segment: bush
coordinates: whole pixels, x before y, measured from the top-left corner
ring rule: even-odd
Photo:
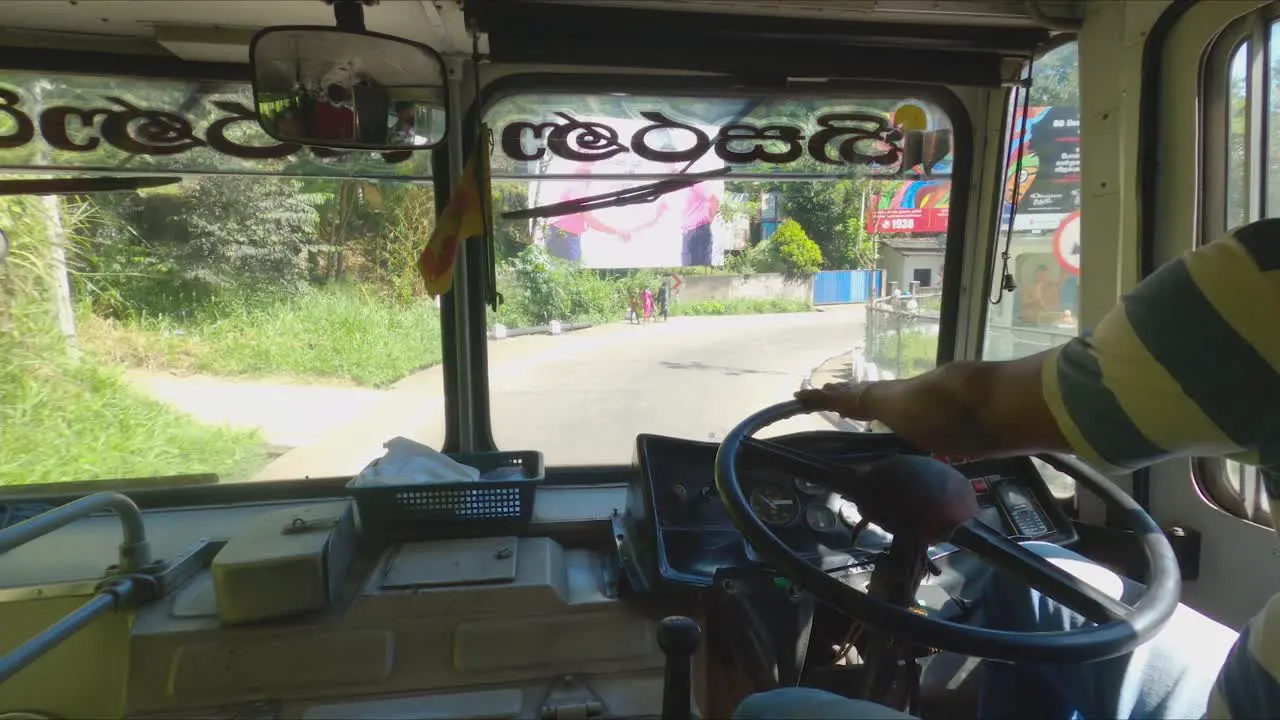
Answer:
[[[807,274],[816,272],[822,268],[823,260],[821,249],[805,232],[803,228],[794,220],[787,220],[781,224],[769,242],[781,263],[783,272],[794,274]]]
[[[80,202],[93,219],[85,225],[85,245],[79,282],[81,294],[92,298],[95,313],[127,320],[158,314],[180,314],[227,292],[273,292],[301,290],[308,278],[302,256],[315,246],[322,194],[305,192],[302,181],[280,178],[213,176],[190,180],[170,190],[141,193],[100,194]]]
[[[599,323],[617,320],[625,316],[630,306],[630,299],[647,287],[655,292],[662,279],[657,273],[646,271],[605,274],[598,270],[577,268],[551,255],[538,245],[530,245],[499,268],[499,286],[505,300],[496,314],[490,314],[490,324],[500,323],[509,327],[534,327],[547,325],[550,321]]]
[[[737,274],[745,275],[760,272],[772,272],[776,259],[771,255],[772,246],[768,238],[726,258],[725,269]]]

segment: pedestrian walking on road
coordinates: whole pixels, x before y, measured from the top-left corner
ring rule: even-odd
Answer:
[[[664,282],[659,288],[657,295],[657,303],[658,311],[664,322],[668,320],[669,314],[669,292],[667,284]]]
[[[642,294],[644,318],[645,323],[651,322],[654,308],[654,296],[651,290],[647,287],[645,287]]]

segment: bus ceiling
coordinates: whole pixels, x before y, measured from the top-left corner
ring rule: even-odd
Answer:
[[[497,63],[624,67],[725,73],[746,84],[778,83],[789,77],[831,78],[833,67],[849,78],[992,86],[1002,81],[1000,60],[1028,56],[1056,35],[1078,28],[1082,2],[1069,0],[789,0],[482,0],[456,0],[375,0],[364,13],[366,29],[427,45],[443,55],[471,55],[474,29],[480,31],[481,52]],[[4,28],[0,28],[0,68],[83,72],[86,57],[102,56],[91,66],[122,74],[247,79],[248,42],[260,28],[287,25],[336,26],[330,0],[204,0],[176,3],[166,0],[94,0],[90,2],[50,2],[46,0],[5,0]]]

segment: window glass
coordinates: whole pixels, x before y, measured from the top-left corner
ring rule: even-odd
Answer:
[[[1280,170],[1280,74],[1277,70],[1276,48],[1280,37],[1280,23],[1272,22],[1266,35],[1266,53],[1269,64],[1267,71],[1266,85],[1268,89],[1267,132],[1264,140],[1266,151],[1266,204],[1264,215],[1268,218],[1280,216],[1280,178],[1277,174]]]
[[[387,158],[370,153],[315,153],[269,140],[254,124],[237,118],[252,101],[248,86],[58,76],[55,81],[16,73],[0,76],[0,167],[108,172],[114,177],[164,176],[173,182],[137,190],[42,197],[0,195],[0,485],[144,478],[160,485],[337,476],[354,473],[382,452],[381,443],[399,434],[437,446],[443,441],[438,309],[422,295],[413,259],[433,226],[435,211],[431,184],[394,181],[397,177],[427,181],[428,153]],[[343,179],[355,172],[371,179]]]
[[[1230,60],[1226,99],[1227,127],[1226,180],[1227,186],[1224,228],[1238,227],[1248,222],[1248,192],[1249,182],[1247,156],[1248,120],[1248,61],[1251,43],[1244,41],[1239,44]]]
[[[1243,17],[1236,25],[1243,33],[1228,33],[1227,41],[1236,43],[1226,67],[1209,68],[1226,76],[1225,97],[1210,98],[1228,117],[1222,150],[1211,151],[1208,163],[1225,163],[1225,209],[1222,227],[1209,227],[1203,241],[1213,241],[1229,230],[1259,219],[1280,216],[1280,181],[1276,180],[1280,165],[1280,76],[1275,49],[1280,24],[1271,20],[1260,28],[1258,16]],[[1265,499],[1261,474],[1256,467],[1218,457],[1200,459],[1195,466],[1195,477],[1206,495],[1225,511],[1265,526],[1273,526],[1269,503]],[[1250,123],[1251,110],[1262,100],[1253,91],[1263,86],[1268,94],[1266,120],[1260,128]],[[1251,176],[1257,174],[1265,184],[1264,203],[1261,207],[1251,192]],[[1259,79],[1252,76],[1254,67],[1264,67],[1266,77]],[[1256,165],[1264,156],[1266,165],[1260,172]],[[1211,171],[1204,175],[1210,182],[1216,179]],[[1222,160],[1215,160],[1216,152],[1223,152]],[[1263,62],[1254,65],[1260,52]]]
[[[936,105],[906,96],[820,99],[708,98],[578,94],[511,96],[490,107],[485,118],[499,140],[493,163],[499,289],[506,301],[490,318],[490,374],[493,429],[499,447],[539,447],[553,464],[623,464],[632,460],[636,433],[655,433],[715,441],[751,412],[787,399],[805,383],[848,379],[855,371],[910,376],[935,365],[950,195],[951,139],[949,119]],[[502,213],[620,190],[683,172],[711,171],[728,166],[730,173],[643,203],[533,220],[502,218]],[[771,433],[832,427],[815,414],[779,424]]]
[[[1080,130],[1078,52],[1074,42],[1047,53],[1035,62],[1025,125],[1019,96],[1013,109],[1012,134],[1015,141],[1007,145],[1007,182],[1004,214],[997,241],[1001,252],[1007,240],[1011,258],[1008,267],[1016,286],[1013,291],[999,294],[997,303],[988,308],[984,354],[986,359],[1005,360],[1027,356],[1067,342],[1078,333],[1077,320],[1079,308]],[[996,282],[998,287],[1002,263],[997,257]],[[1022,173],[1014,178],[1020,150]],[[1009,239],[1011,215],[1013,235]]]

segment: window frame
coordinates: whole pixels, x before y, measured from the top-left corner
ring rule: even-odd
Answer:
[[[1241,16],[1223,28],[1206,53],[1201,68],[1202,105],[1200,109],[1202,134],[1200,159],[1202,183],[1195,246],[1199,248],[1229,232],[1228,201],[1233,181],[1230,162],[1231,124],[1231,68],[1233,59],[1242,47],[1248,47],[1246,61],[1246,119],[1244,156],[1246,185],[1244,221],[1248,223],[1267,217],[1268,169],[1268,139],[1270,134],[1272,29],[1280,20],[1280,3],[1262,6]],[[1238,490],[1226,463],[1231,461],[1218,457],[1196,457],[1191,462],[1191,478],[1204,499],[1219,509],[1247,522],[1270,528],[1275,524],[1267,502],[1258,502],[1262,489],[1257,470],[1243,464],[1239,485],[1253,484],[1252,490]]]
[[[699,97],[703,98],[786,97],[836,98],[913,97],[930,102],[948,115],[954,138],[968,138],[966,143],[955,141],[951,178],[962,178],[961,182],[952,181],[951,207],[944,258],[944,277],[962,277],[966,249],[965,232],[975,168],[975,132],[972,118],[963,100],[950,87],[936,83],[914,83],[897,81],[845,80],[795,84],[786,88],[736,83],[726,76],[650,75],[623,72],[619,73],[530,72],[520,71],[485,82],[476,99],[467,109],[463,126],[472,127],[499,101],[516,95],[546,93],[620,93]],[[493,431],[492,406],[490,402],[487,343],[481,342],[471,349],[468,373],[478,434],[485,440],[476,451],[499,450]],[[952,361],[959,345],[961,293],[961,282],[943,285],[936,365]],[[489,281],[484,263],[489,249],[471,243],[465,249],[475,260],[467,264],[470,294],[464,299],[482,338],[488,309],[483,293],[477,290]],[[630,463],[611,465],[572,467],[572,478],[562,484],[597,484],[604,477],[618,477],[619,473],[633,471]],[[476,139],[463,136],[463,158],[471,154]]]

